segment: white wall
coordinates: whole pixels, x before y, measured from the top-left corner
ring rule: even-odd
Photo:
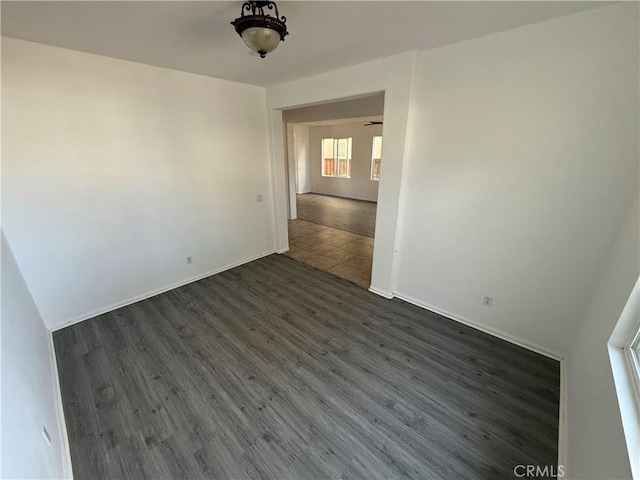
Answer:
[[[400,251],[396,293],[478,323],[484,327],[562,355],[567,354],[625,214],[638,191],[638,4],[625,2],[425,52],[419,53],[412,103],[412,123],[402,204]],[[481,305],[484,294],[495,297],[491,308]]]
[[[568,431],[567,472],[570,479],[626,479],[631,477],[629,460],[607,348],[607,343],[640,273],[640,207],[637,199],[628,211],[627,219],[620,231],[617,240],[612,247],[597,287],[593,293],[582,324],[576,333],[568,359]]]
[[[311,179],[310,181],[311,172],[309,164],[309,126],[293,125],[293,131],[297,148],[296,154],[297,176],[298,185],[297,183],[296,192],[301,194],[311,192]]]
[[[274,250],[265,91],[261,88],[12,39],[2,38],[3,188],[3,225],[30,290],[48,327],[57,327],[70,320],[88,317],[127,301]],[[265,196],[262,203],[255,201],[258,194]],[[185,257],[192,256],[193,264],[187,265]]]
[[[354,123],[309,127],[309,139],[311,186],[311,192],[370,201],[377,201],[379,182],[370,180],[372,146],[373,136],[382,135],[382,125],[364,127],[364,122]],[[326,177],[322,177],[322,138],[346,138],[352,136],[352,171],[350,179]]]
[[[370,116],[375,117],[383,115],[384,103],[384,93],[379,93],[374,95],[370,95],[360,98],[351,99],[342,101],[333,101],[316,105],[286,110],[283,113],[283,118],[286,123],[299,123],[356,118]]]
[[[46,328],[24,282],[3,232],[1,238],[2,306],[1,324],[2,338],[1,342],[2,442],[0,477],[7,479],[64,478],[67,473],[65,469],[68,450],[61,431],[63,419],[58,420],[57,411],[58,401],[56,380],[53,374],[54,369],[50,340],[51,334]],[[50,433],[51,445],[47,443],[43,434],[43,426]]]

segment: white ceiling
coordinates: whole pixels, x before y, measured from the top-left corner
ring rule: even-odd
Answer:
[[[405,1],[278,1],[279,12],[286,17],[290,34],[273,53],[262,59],[251,53],[229,23],[240,14],[242,2],[212,1],[66,1],[4,1],[0,2],[2,35],[158,66],[262,86],[268,86],[415,49],[429,49],[601,6],[604,2],[484,1],[455,2]]]

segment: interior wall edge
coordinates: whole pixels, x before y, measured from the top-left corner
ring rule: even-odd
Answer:
[[[409,105],[407,115],[407,126],[405,136],[405,141],[403,155],[406,159],[400,176],[397,203],[397,218],[393,251],[394,257],[391,270],[390,289],[396,290],[399,283],[400,268],[402,252],[403,235],[405,231],[406,207],[408,194],[407,183],[408,173],[411,161],[414,155],[413,148],[414,143],[413,138],[416,131],[416,106],[418,101],[416,93],[418,58],[417,50],[414,54],[414,60],[411,68],[409,94]]]
[[[1,437],[5,441],[1,442],[0,478],[25,478],[58,479],[67,477],[65,446],[59,414],[61,403],[57,397],[57,379],[52,354],[51,334],[43,320],[24,279],[4,230],[0,228],[2,279],[1,317],[2,343],[0,348],[2,368],[1,383]]]
[[[53,332],[50,329],[47,340],[48,343],[51,367],[54,384],[54,396],[55,408],[59,431],[59,440],[62,447],[62,463],[64,478],[70,480],[74,478],[70,452],[69,439],[67,430],[62,398],[60,382],[58,370],[57,359],[55,353],[55,347],[53,341]]]
[[[560,361],[560,388],[559,411],[558,445],[558,466],[564,468],[564,473],[563,478],[568,478],[567,470],[568,432],[568,366],[567,357],[565,356]]]
[[[186,279],[172,284],[168,286],[148,292],[130,298],[78,316],[68,320],[60,324],[50,327],[50,332],[54,332],[101,315],[152,297],[211,276],[264,257],[278,252],[273,248],[267,251],[224,266]]]
[[[371,285],[368,290],[373,293],[380,296],[385,298],[390,299],[394,298],[394,294],[391,292],[384,291],[379,289],[372,286]]]
[[[286,175],[287,168],[286,153],[284,142],[282,140],[284,134],[283,113],[281,109],[270,106],[268,106],[267,125],[269,148],[269,165],[271,177],[271,193],[273,217],[272,216],[275,247],[277,252],[284,252],[289,250],[288,231],[288,200],[287,196],[288,186]]]

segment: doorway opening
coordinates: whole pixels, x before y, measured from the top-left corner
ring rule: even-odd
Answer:
[[[384,94],[283,111],[283,121],[285,122],[289,202],[288,229],[289,251],[285,254],[299,261],[344,278],[364,288],[370,288],[373,257],[378,187],[380,178],[381,164]]]

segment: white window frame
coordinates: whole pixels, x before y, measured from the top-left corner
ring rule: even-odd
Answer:
[[[377,135],[373,137],[372,142],[371,166],[370,176],[370,180],[375,181],[379,181],[380,176],[378,172],[378,178],[374,178],[374,169],[375,161],[378,160],[379,165],[381,165],[381,155],[380,153],[380,158],[376,158],[375,153],[375,148],[376,138],[380,138],[380,142],[382,143],[382,135]],[[380,171],[380,166],[379,168]]]
[[[640,277],[635,285],[609,340],[608,347],[611,364],[628,452],[633,479],[640,480],[640,417],[640,353],[637,349],[640,349]]]
[[[640,323],[636,329],[635,335],[626,349],[626,353],[628,357],[628,361],[632,370],[635,383],[638,403],[639,408],[640,406]]]
[[[350,179],[351,177],[350,173],[352,165],[352,148],[353,144],[352,137],[343,137],[339,138],[329,137],[324,137],[321,141],[321,176],[328,178],[333,178]],[[325,159],[327,158],[325,154],[325,140],[333,140],[333,152],[332,152],[334,163],[334,174],[332,175],[325,174]],[[338,153],[339,140],[347,140],[347,159],[340,159]],[[339,170],[339,162],[342,160],[346,160],[347,164],[346,169],[346,175],[340,175],[336,174]]]

